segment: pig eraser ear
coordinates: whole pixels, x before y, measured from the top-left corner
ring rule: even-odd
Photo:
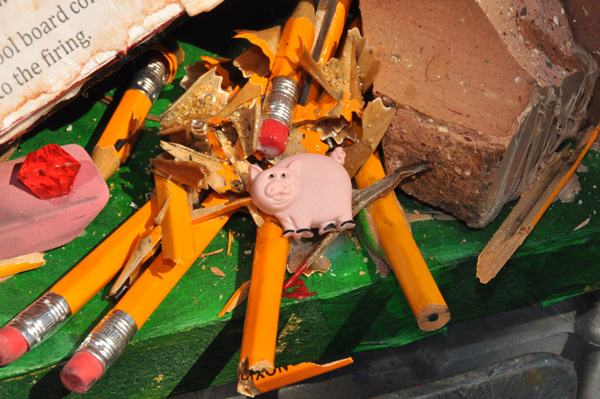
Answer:
[[[301,167],[301,160],[299,159],[297,159],[293,161],[288,165],[288,169],[292,170],[297,175],[299,176],[300,175]]]
[[[253,163],[250,167],[250,181],[252,182],[263,170],[258,166],[254,164]]]

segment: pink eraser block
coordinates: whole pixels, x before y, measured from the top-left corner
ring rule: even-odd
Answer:
[[[289,132],[288,127],[282,122],[272,119],[266,119],[262,122],[261,129],[261,134],[259,140],[258,150],[265,155],[269,157],[274,157],[280,155],[285,150],[287,143]]]
[[[34,252],[42,252],[64,245],[78,236],[105,206],[109,197],[109,191],[106,183],[84,148],[78,145],[70,144],[61,147],[82,164],[70,193],[64,196],[44,200],[37,197],[16,178],[25,158],[21,158],[0,164],[0,259],[6,259]]]
[[[27,342],[23,335],[14,327],[6,326],[0,329],[0,366],[4,366],[11,363],[20,357],[26,352],[28,351],[29,347]]]
[[[85,393],[102,375],[104,371],[104,368],[101,362],[92,354],[84,350],[75,353],[75,354],[67,363],[61,371],[60,376],[62,382],[65,387],[71,391],[77,393]]]

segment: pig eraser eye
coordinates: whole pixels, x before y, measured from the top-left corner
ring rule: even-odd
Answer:
[[[274,179],[275,177],[275,175],[273,174],[269,174],[269,176],[267,176],[271,179]]]
[[[285,178],[283,179],[287,178],[287,177],[286,173],[282,173],[281,176],[281,178]]]

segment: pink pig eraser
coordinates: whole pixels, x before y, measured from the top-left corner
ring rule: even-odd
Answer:
[[[289,129],[285,124],[277,120],[271,119],[266,119],[262,122],[261,129],[261,134],[259,140],[258,151],[269,157],[274,157],[280,155],[285,150],[289,134]]]
[[[67,363],[61,371],[60,378],[64,386],[71,391],[80,394],[84,393],[101,377],[104,372],[104,368],[101,362],[92,354],[84,350],[83,350],[75,353],[75,354]]]
[[[24,336],[16,328],[9,326],[4,326],[0,331],[0,366],[4,366],[11,363],[28,351],[29,346]]]
[[[65,196],[48,199],[40,199],[16,178],[25,158],[21,158],[0,164],[0,259],[7,259],[34,252],[42,252],[64,245],[78,236],[105,206],[109,197],[109,191],[106,183],[84,148],[74,143],[61,147],[80,163],[81,167],[74,181],[72,190]]]

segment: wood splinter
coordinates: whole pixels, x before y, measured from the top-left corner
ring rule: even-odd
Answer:
[[[600,125],[596,127],[590,127],[575,149],[565,148],[560,155],[547,165],[533,185],[522,194],[520,199],[501,226],[491,239],[478,257],[477,270],[477,276],[481,283],[487,284],[502,268],[523,242],[536,225],[539,220],[580,164],[583,158],[598,136],[600,129]]]

